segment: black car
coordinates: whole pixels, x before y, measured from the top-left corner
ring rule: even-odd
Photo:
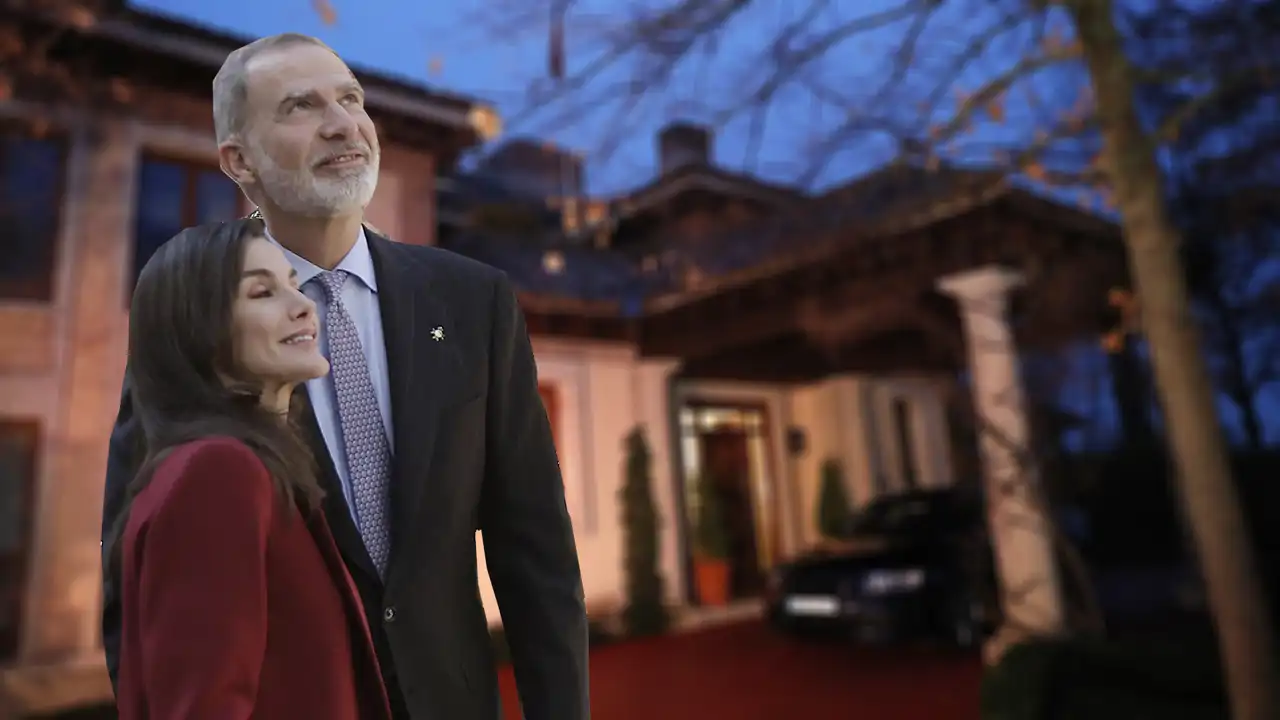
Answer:
[[[990,547],[986,538],[981,499],[971,491],[949,489],[920,491],[881,497],[853,517],[845,537],[776,568],[769,581],[768,614],[774,625],[788,632],[840,634],[873,641],[936,639],[966,647],[974,646],[994,627],[996,593]]]

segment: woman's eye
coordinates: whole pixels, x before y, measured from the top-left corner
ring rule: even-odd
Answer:
[[[249,297],[252,299],[266,298],[271,296],[271,290],[267,289],[256,289],[250,293]]]

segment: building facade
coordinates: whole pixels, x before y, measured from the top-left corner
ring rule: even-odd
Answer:
[[[498,133],[497,115],[481,103],[357,69],[383,142],[382,171],[367,218],[398,242],[441,245],[505,269],[517,286],[529,321],[544,400],[553,428],[592,613],[610,613],[623,602],[623,542],[618,499],[623,480],[625,436],[639,426],[652,447],[655,499],[660,517],[660,566],[673,607],[693,604],[688,535],[694,482],[710,473],[721,478],[732,529],[737,596],[757,597],[772,566],[817,541],[815,514],[821,463],[839,459],[855,505],[901,489],[945,486],[964,478],[953,425],[958,373],[967,362],[957,308],[933,289],[936,278],[997,260],[1036,269],[1055,256],[1053,277],[1040,278],[1050,294],[1059,282],[1079,287],[1080,270],[1114,258],[1110,226],[1030,198],[981,173],[939,178],[897,173],[816,196],[719,169],[710,132],[687,124],[669,128],[657,139],[660,171],[651,182],[623,196],[566,203],[564,187],[580,190],[580,164],[554,194],[551,229],[532,233],[481,228],[465,198],[449,197],[447,215],[437,212],[437,177],[451,173],[459,154]],[[100,519],[107,441],[119,402],[132,282],[152,251],[184,226],[242,215],[249,207],[217,166],[208,93],[211,76],[240,39],[117,6],[93,24],[51,44],[51,58],[106,95],[57,95],[23,84],[0,107],[0,214],[6,228],[0,282],[0,710],[31,713],[109,700],[100,642]],[[547,152],[524,152],[543,164],[522,175],[517,151],[492,164],[514,178],[544,177]],[[486,579],[480,592],[492,623],[502,620]],[[31,33],[50,30],[44,20],[5,16]],[[562,210],[590,206],[566,228]],[[525,205],[547,209],[545,196]]]

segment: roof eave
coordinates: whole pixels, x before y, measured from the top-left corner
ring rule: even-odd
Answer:
[[[495,109],[480,101],[458,96],[439,96],[408,84],[361,68],[353,67],[353,71],[366,82],[366,99],[371,109],[397,116],[409,120],[432,124],[453,131],[462,137],[466,146],[478,145],[495,137],[501,132],[501,121]],[[217,34],[184,22],[131,9],[101,19],[87,30],[86,34],[134,47],[160,53],[216,71],[224,61],[228,53],[245,40],[228,36],[213,39],[205,36]],[[180,30],[176,32],[148,26],[147,20],[154,20]],[[183,28],[189,28],[195,32],[181,33]]]

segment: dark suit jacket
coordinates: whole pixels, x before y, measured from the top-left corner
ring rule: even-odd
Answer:
[[[483,533],[489,575],[497,596],[526,720],[586,720],[589,716],[586,612],[578,560],[549,422],[537,391],[536,370],[525,322],[507,277],[493,268],[438,248],[398,244],[367,231],[378,283],[390,379],[395,448],[392,476],[392,548],[385,585],[380,581],[351,518],[317,425],[309,428],[328,495],[324,509],[340,550],[364,602],[395,716],[420,720],[494,720],[500,716],[495,663],[478,586],[474,531]],[[103,528],[111,527],[136,460],[137,434],[128,399],[127,388],[110,445]],[[109,581],[104,589],[104,643],[112,676],[117,663],[118,605]]]
[[[377,720],[391,717],[363,607],[321,513],[308,520],[276,491],[265,466],[248,446],[228,438],[208,438],[179,446],[157,466],[153,479],[135,499],[121,543],[121,591],[123,626],[118,706],[122,720],[194,720],[306,718],[310,720]]]

